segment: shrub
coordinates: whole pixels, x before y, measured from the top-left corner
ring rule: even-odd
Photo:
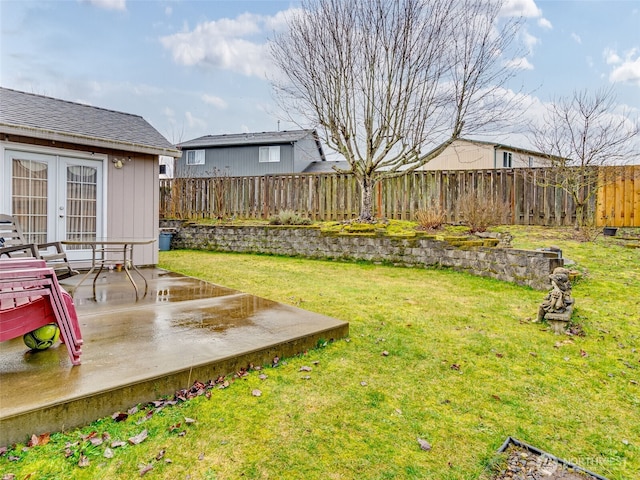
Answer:
[[[502,224],[509,210],[509,204],[475,193],[468,193],[460,197],[459,202],[459,212],[461,217],[472,233],[477,232],[485,232],[489,227]]]
[[[416,213],[416,220],[419,225],[419,229],[424,230],[435,230],[440,228],[446,220],[446,214],[439,204],[436,206],[432,206],[425,209],[418,210]]]
[[[310,219],[299,216],[295,211],[291,210],[281,210],[278,215],[272,216],[269,220],[270,225],[308,225],[312,223]]]

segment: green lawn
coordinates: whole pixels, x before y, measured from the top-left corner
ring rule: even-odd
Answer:
[[[227,389],[212,389],[210,398],[202,397],[159,411],[141,425],[136,422],[148,412],[143,410],[120,424],[108,418],[67,434],[55,434],[47,445],[22,451],[22,445],[0,457],[0,471],[21,478],[134,478],[147,465],[154,466],[144,478],[234,479],[239,478],[300,479],[477,479],[499,460],[494,453],[509,435],[613,479],[634,479],[640,469],[640,250],[624,248],[618,239],[599,237],[595,243],[572,242],[570,232],[536,228],[512,227],[515,247],[559,246],[583,276],[572,288],[576,303],[574,318],[583,328],[586,336],[557,336],[533,321],[544,292],[446,270],[413,269],[277,257],[186,251],[162,252],[160,266],[350,322],[350,339],[342,340],[233,381]],[[72,455],[65,459],[65,446],[94,431],[124,441],[146,428],[150,436],[142,443],[113,449],[113,458],[103,458],[104,445],[92,447],[88,440],[69,448]],[[81,446],[89,466],[77,467]],[[431,451],[421,450],[418,437],[431,443]]]

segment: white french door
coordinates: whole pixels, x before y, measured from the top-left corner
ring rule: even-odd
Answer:
[[[9,169],[11,181],[10,196],[11,213],[17,216],[28,242],[39,243],[68,239],[73,240],[94,238],[102,236],[103,203],[103,161],[87,158],[5,150],[5,172]],[[67,247],[67,253],[70,260],[78,260],[86,257],[86,252],[80,248],[75,249]]]

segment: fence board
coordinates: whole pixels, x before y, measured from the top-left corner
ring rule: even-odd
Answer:
[[[160,214],[162,218],[177,218],[190,219],[207,217],[268,218],[285,209],[316,220],[343,220],[357,217],[361,191],[352,175],[332,173],[325,174],[272,175],[259,177],[229,177],[173,179],[161,179],[160,184]],[[555,175],[553,171],[542,169],[499,169],[474,171],[437,171],[415,172],[404,176],[382,180],[375,186],[373,203],[376,216],[394,219],[414,219],[417,211],[440,206],[445,212],[447,222],[455,223],[461,220],[458,209],[458,200],[466,191],[503,201],[510,206],[509,219],[513,224],[534,225],[571,225],[575,219],[575,207],[573,199],[551,181]],[[601,185],[592,201],[597,225],[628,226],[640,226],[640,166],[627,167],[614,181],[605,181],[606,175],[601,174]]]

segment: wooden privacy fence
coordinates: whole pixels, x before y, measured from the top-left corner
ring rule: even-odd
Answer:
[[[317,220],[343,220],[358,217],[360,194],[358,185],[352,175],[329,173],[325,174],[302,174],[246,177],[182,178],[160,180],[160,217],[165,218],[196,219],[201,218],[257,218],[266,219],[284,210],[291,210],[302,216]],[[539,225],[572,225],[575,220],[575,206],[571,197],[561,188],[546,185],[554,185],[554,172],[546,169],[506,169],[500,170],[448,171],[415,172],[404,176],[384,180],[377,184],[374,194],[375,213],[378,217],[413,220],[418,210],[439,206],[445,211],[448,223],[461,221],[458,205],[461,195],[469,192],[501,201],[509,207],[504,223]],[[596,212],[598,225],[603,223],[602,213],[614,207],[617,226],[640,226],[640,165],[634,179],[623,179],[611,187],[601,188],[592,198],[589,211]],[[625,211],[619,210],[621,204]]]

